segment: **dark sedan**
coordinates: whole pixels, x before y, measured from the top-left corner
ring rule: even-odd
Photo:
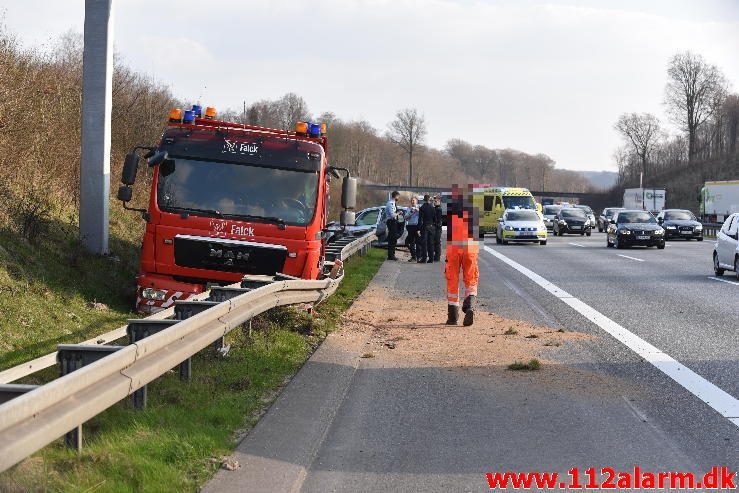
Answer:
[[[591,230],[592,226],[585,210],[573,207],[562,208],[555,217],[554,221],[553,236],[561,236],[565,234],[575,234],[591,236]]]
[[[607,247],[623,248],[634,246],[644,246],[648,247],[655,246],[659,249],[665,249],[665,231],[650,212],[638,210],[621,210],[616,213],[607,228]]]
[[[673,209],[665,209],[658,214],[657,219],[658,223],[665,229],[665,239],[682,238],[687,240],[694,239],[701,242],[703,239],[703,226],[689,210]]]

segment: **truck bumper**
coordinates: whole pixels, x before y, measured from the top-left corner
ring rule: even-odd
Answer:
[[[140,273],[137,277],[137,288],[136,311],[142,314],[152,314],[165,309],[173,305],[176,300],[186,300],[197,294],[204,292],[206,288],[204,284],[190,283],[178,281],[172,277],[158,274]]]

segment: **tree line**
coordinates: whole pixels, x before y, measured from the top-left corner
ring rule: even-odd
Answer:
[[[221,115],[226,119],[248,124],[289,129],[297,121],[306,120],[327,123],[329,135],[329,151],[332,162],[348,168],[355,175],[371,183],[390,184],[410,184],[414,186],[448,186],[453,183],[486,183],[502,186],[517,186],[540,190],[583,192],[591,189],[589,181],[576,172],[558,169],[554,160],[545,154],[530,154],[512,149],[492,149],[482,145],[476,145],[458,138],[450,139],[442,150],[426,145],[427,124],[424,115],[414,108],[405,108],[398,111],[385,129],[378,129],[365,120],[343,120],[330,111],[313,116],[306,101],[297,94],[289,93],[275,100],[260,100],[249,104],[245,102],[241,111],[230,109]]]
[[[78,207],[82,85],[82,36],[77,33],[64,34],[49,50],[25,49],[13,35],[0,26],[0,96],[3,102],[3,113],[0,119],[0,227],[16,229],[28,238],[34,237],[55,212],[65,210],[71,222],[76,222]],[[329,129],[329,155],[332,163],[346,167],[366,182],[385,184],[406,183],[421,186],[447,186],[453,183],[481,183],[582,192],[590,186],[579,174],[556,169],[554,161],[543,153],[534,155],[511,149],[494,149],[453,138],[441,150],[426,144],[427,122],[418,109],[400,109],[381,130],[363,120],[346,120],[328,111],[314,116],[303,98],[291,92],[275,100],[253,100],[239,108],[222,111],[219,117],[226,120],[290,129],[300,120],[326,122]],[[193,102],[176,97],[167,86],[130,68],[117,53],[114,58],[112,106],[111,186],[115,190],[125,153],[134,146],[156,142],[166,126],[168,110],[173,107],[186,107]],[[134,201],[143,204],[148,198],[147,193],[134,193]],[[139,180],[144,182],[151,178],[143,168]]]
[[[614,158],[618,167],[619,179],[617,188],[638,185],[640,181],[649,186],[664,186],[668,188],[668,201],[677,206],[695,208],[698,189],[705,180],[736,179],[739,174],[739,150],[736,143],[739,138],[739,94],[730,92],[730,84],[722,70],[699,54],[684,52],[675,55],[668,61],[663,101],[668,119],[679,131],[672,134],[655,114],[635,112],[621,114],[614,126],[623,139],[623,145],[615,151]]]

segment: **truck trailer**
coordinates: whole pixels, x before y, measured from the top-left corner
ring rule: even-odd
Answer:
[[[266,275],[284,274],[305,279],[318,279],[324,273],[330,181],[345,174],[342,192],[342,223],[351,223],[356,200],[356,179],[349,176],[348,170],[329,166],[327,153],[328,147],[325,124],[298,121],[293,131],[216,120],[215,108],[194,105],[190,110],[173,109],[170,113],[168,127],[155,146],[137,146],[126,156],[118,196],[126,208],[140,212],[147,223],[141,246],[136,308],[141,313],[153,313],[208,289],[211,284],[229,284],[241,280],[245,274]],[[142,153],[152,171],[147,209],[136,209],[128,206]]]
[[[623,209],[630,209],[646,210],[655,215],[665,208],[666,193],[664,188],[631,188],[625,189],[623,197]]]
[[[722,222],[731,214],[739,211],[739,180],[731,181],[707,181],[701,191],[701,197],[700,212],[705,221],[712,222]]]

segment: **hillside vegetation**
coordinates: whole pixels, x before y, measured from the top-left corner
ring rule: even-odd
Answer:
[[[638,187],[641,179],[645,186],[667,188],[667,207],[690,209],[698,213],[699,192],[705,181],[739,179],[739,94],[731,92],[731,83],[719,68],[694,52],[677,53],[669,60],[666,76],[664,103],[668,119],[679,131],[675,134],[670,134],[662,121],[652,113],[622,113],[614,127],[622,136],[625,144],[614,153],[619,170],[618,184],[610,191],[615,200],[626,187]]]

